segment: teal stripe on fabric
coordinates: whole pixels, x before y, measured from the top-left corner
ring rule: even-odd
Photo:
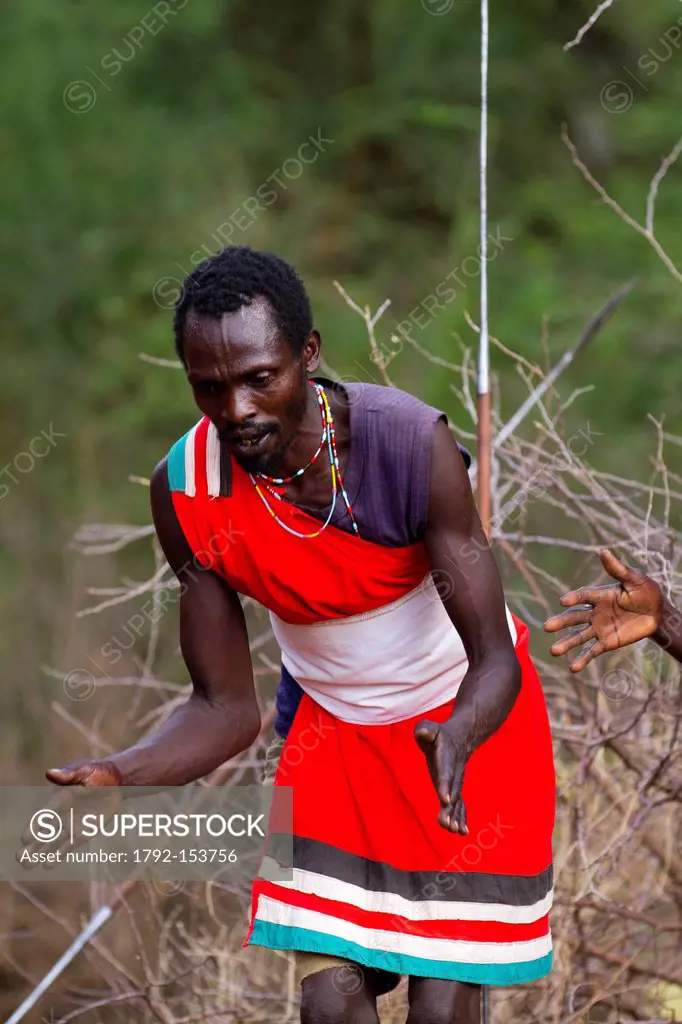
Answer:
[[[168,457],[167,463],[169,486],[171,491],[185,491],[186,487],[185,458],[185,452],[187,440],[190,430],[185,435],[174,444],[170,450]]]
[[[538,980],[550,973],[552,966],[552,952],[528,962],[505,964],[475,964],[434,960],[367,948],[341,938],[311,930],[256,920],[247,944],[262,946],[273,949],[306,951],[341,957],[362,965],[401,974],[460,981],[476,984],[506,986]]]

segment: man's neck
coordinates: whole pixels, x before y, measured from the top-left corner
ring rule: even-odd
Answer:
[[[319,447],[322,436],[322,418],[316,391],[311,387],[305,415],[300,429],[286,453],[282,464],[284,468],[278,475],[285,477],[290,476],[307,464]],[[340,459],[348,449],[349,420],[347,400],[336,389],[324,388],[333,419],[335,439]],[[296,486],[292,490],[307,491],[311,484],[314,490],[316,480],[328,481],[329,475],[329,461],[326,442],[315,463],[295,482]]]

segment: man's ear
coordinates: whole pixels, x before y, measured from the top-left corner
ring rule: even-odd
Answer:
[[[309,336],[305,343],[302,354],[303,362],[306,372],[311,374],[318,369],[320,360],[321,344],[321,338],[319,332],[314,329]]]

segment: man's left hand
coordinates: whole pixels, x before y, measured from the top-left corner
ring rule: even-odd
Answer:
[[[414,735],[417,742],[425,755],[430,774],[441,804],[439,824],[450,832],[467,835],[466,809],[462,797],[462,793],[465,765],[472,751],[469,743],[461,728],[456,726],[451,719],[441,724],[425,719],[415,725]]]

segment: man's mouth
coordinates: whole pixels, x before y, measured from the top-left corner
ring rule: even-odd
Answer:
[[[269,429],[267,432],[254,435],[233,435],[226,439],[229,446],[241,452],[248,454],[255,452],[261,448],[273,432]]]

